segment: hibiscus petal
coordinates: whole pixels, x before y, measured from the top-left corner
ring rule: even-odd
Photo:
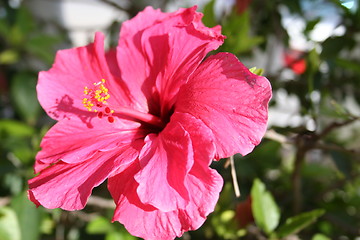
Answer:
[[[144,31],[142,35],[142,47],[152,70],[149,73],[151,79],[155,80],[155,84],[159,93],[161,109],[161,113],[168,112],[174,103],[174,99],[178,92],[180,86],[184,84],[192,73],[198,66],[208,52],[217,48],[223,43],[223,37],[218,29],[216,31],[203,26],[194,20],[200,21],[202,14],[193,12],[188,9],[187,14],[193,14],[194,21],[190,24],[182,23],[177,23],[177,25],[171,26],[171,23],[158,24]],[[207,29],[208,31],[202,30]]]
[[[186,175],[190,170],[193,164],[193,150],[189,134],[177,122],[173,122],[166,127],[158,136],[154,134],[149,135],[145,140],[145,144],[140,153],[139,160],[140,160],[141,170],[135,175],[135,179],[139,184],[137,191],[140,199],[145,204],[150,204],[163,211],[170,211],[178,208],[185,207],[189,199],[187,189],[185,188],[184,181]],[[158,193],[161,188],[161,194]]]
[[[120,174],[110,178],[108,182],[108,187],[114,199],[117,206],[114,214],[113,221],[118,221],[125,225],[126,229],[133,235],[149,240],[166,240],[181,236],[185,231],[194,230],[200,227],[205,220],[207,215],[214,210],[215,205],[218,199],[222,184],[222,178],[216,171],[209,169],[205,172],[199,172],[198,165],[195,167],[197,175],[188,175],[186,179],[186,184],[189,189],[190,197],[191,202],[183,209],[178,209],[168,212],[161,211],[150,205],[143,204],[138,197],[136,190],[139,184],[134,180],[133,176],[140,168],[139,163],[135,163],[129,168]],[[160,192],[161,188],[155,186]]]
[[[188,230],[194,230],[200,227],[204,222],[209,214],[214,211],[215,206],[218,200],[220,191],[221,191],[223,184],[223,180],[220,174],[217,173],[217,171],[201,165],[199,164],[195,164],[191,171],[186,180],[186,184],[189,191],[190,199],[189,204],[183,212],[183,229]],[[189,224],[186,226],[185,224]]]
[[[51,209],[56,208],[61,208],[65,210],[75,210],[82,209],[85,205],[91,193],[92,189],[102,183],[107,178],[122,171],[134,161],[138,156],[138,150],[132,147],[130,144],[120,146],[114,151],[103,152],[96,154],[86,161],[75,164],[69,164],[61,161],[45,169],[37,176],[29,181],[29,197],[34,203]]]
[[[108,59],[105,58],[104,47],[104,35],[98,32],[95,36],[95,41],[87,46],[71,49],[58,51],[53,67],[48,71],[43,71],[39,73],[39,79],[37,89],[39,102],[49,115],[56,120],[60,120],[64,118],[78,118],[91,115],[83,105],[82,101],[84,97],[84,86],[91,87],[93,83],[99,82],[103,79],[106,79],[106,85],[112,97],[107,101],[125,105],[130,105],[125,89],[120,80],[114,77],[111,73],[107,65],[107,61],[114,61],[115,58],[108,57]]]
[[[91,128],[78,119],[69,120],[65,119],[54,125],[47,133],[42,140],[41,145],[42,150],[37,154],[36,158],[35,171],[36,173],[47,167],[51,164],[58,162],[60,160],[67,163],[78,163],[86,160],[90,158],[95,154],[99,152],[106,152],[125,144],[129,145],[137,139],[141,139],[147,134],[143,130],[139,129],[139,124],[118,119],[113,123],[108,123],[105,119],[93,118],[90,123],[92,127]]]
[[[138,104],[138,109],[145,112],[149,111],[154,114],[160,115],[169,111],[179,88],[188,78],[208,52],[216,48],[222,44],[224,37],[220,33],[219,27],[213,29],[207,28],[201,23],[201,18],[202,14],[195,12],[196,7],[186,9],[182,9],[174,13],[159,14],[159,11],[148,8],[133,19],[126,22],[121,31],[118,49],[118,59],[122,77],[127,83],[133,98],[137,100]],[[148,17],[149,22],[153,24],[148,24]]]
[[[208,167],[214,154],[213,134],[202,121],[186,113],[176,113],[172,116],[168,127],[163,132],[171,130],[177,126],[181,125],[188,133],[191,140],[195,160],[191,166],[191,170],[182,179],[182,173],[173,171],[173,177],[179,177],[184,185],[188,193],[188,201],[186,206],[177,208],[171,211],[163,211],[162,207],[158,208],[152,205],[143,203],[138,194],[139,184],[134,178],[138,173],[142,171],[140,163],[136,162],[129,168],[120,174],[109,179],[108,183],[109,189],[117,205],[113,220],[122,222],[131,234],[147,239],[173,239],[177,236],[181,236],[185,231],[194,230],[200,227],[205,220],[207,215],[213,211],[222,187],[223,181],[220,175],[215,171]],[[149,188],[153,188],[157,195],[162,196],[164,193],[164,189],[151,179],[142,179],[147,183]],[[164,168],[165,166],[160,162],[153,168]],[[178,160],[175,155],[167,160],[177,162]],[[171,149],[166,149],[171,155],[175,152]],[[175,134],[172,138],[176,139],[180,137]],[[138,221],[132,221],[135,217]],[[157,173],[159,170],[153,169]],[[173,201],[168,198],[167,201]]]
[[[126,38],[133,38],[136,34],[149,27],[163,20],[168,17],[170,17],[175,14],[173,13],[164,13],[159,9],[154,9],[150,6],[149,6],[144,9],[144,10],[140,12],[134,17],[122,23],[121,28],[119,39],[119,42]]]
[[[175,111],[188,113],[201,120],[210,128],[213,133],[217,152],[216,158],[221,158],[230,156],[238,152],[245,155],[252,151],[255,145],[259,144],[266,130],[268,111],[268,103],[271,97],[271,87],[269,82],[266,78],[252,74],[235,56],[229,53],[220,53],[206,59],[194,73],[188,83],[183,86],[179,91],[178,100],[176,104]]]

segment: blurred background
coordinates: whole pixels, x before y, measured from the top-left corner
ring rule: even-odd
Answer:
[[[34,176],[32,169],[42,136],[55,123],[42,110],[37,100],[35,89],[38,71],[50,69],[57,49],[84,45],[92,41],[95,31],[101,31],[106,34],[108,48],[116,46],[119,30],[122,22],[134,16],[148,5],[167,11],[171,11],[196,4],[205,15],[203,21],[209,27],[220,24],[227,38],[218,51],[234,52],[248,68],[257,67],[256,73],[261,73],[269,79],[273,88],[273,98],[270,104],[269,125],[266,135],[262,142],[252,153],[245,157],[235,155],[233,165],[230,159],[224,159],[213,164],[226,181],[215,211],[198,231],[185,233],[181,239],[309,239],[316,240],[339,239],[360,239],[360,7],[360,0],[213,0],[191,1],[159,0],[155,1],[139,0],[0,0],[0,240],[80,240],[84,239],[127,240],[138,239],[129,235],[120,223],[110,223],[114,208],[113,202],[104,184],[95,189],[86,208],[81,211],[70,212],[38,208],[26,198],[27,180]],[[240,197],[235,182],[239,183]]]

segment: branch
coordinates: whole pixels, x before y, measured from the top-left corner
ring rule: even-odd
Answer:
[[[100,215],[97,214],[95,213],[87,213],[83,211],[74,211],[69,213],[71,213],[71,214],[79,219],[84,220],[82,221],[89,222],[91,221]]]
[[[116,206],[113,200],[111,200],[103,198],[96,196],[90,196],[89,200],[88,200],[87,204],[90,205],[102,208],[107,208],[114,209]]]
[[[264,138],[265,138],[284,144],[289,143],[293,143],[293,141],[292,141],[287,137],[283,135],[278,133],[274,130],[273,129],[269,129],[265,134]]]
[[[330,144],[316,143],[313,148],[316,149],[318,149],[326,151],[334,151],[346,153],[351,154],[360,154],[360,150],[352,149],[347,149],[343,147],[334,144]]]
[[[118,4],[110,0],[101,0],[101,2],[105,3],[119,10],[127,12],[129,10],[127,9],[126,9]]]
[[[352,154],[360,154],[360,150],[356,149],[347,149],[343,147],[334,144],[328,143],[324,144],[326,143],[319,142],[320,139],[328,134],[329,132],[338,127],[341,127],[351,123],[354,121],[359,119],[360,118],[356,118],[340,123],[336,122],[332,123],[327,127],[319,134],[318,135],[314,134],[312,138],[310,143],[308,138],[308,140],[306,140],[307,144],[307,148],[306,150],[314,149],[318,149],[326,151],[335,151],[347,153]],[[264,138],[281,143],[282,144],[293,144],[297,146],[299,142],[297,142],[303,134],[299,134],[296,138],[290,138],[278,133],[272,129],[269,129],[265,134]]]
[[[295,214],[297,214],[301,212],[303,199],[302,201],[302,187],[301,174],[301,170],[305,157],[306,150],[302,147],[298,147],[297,151],[296,152],[296,156],[294,165],[294,169],[292,175],[293,196],[293,210]]]
[[[353,117],[343,122],[334,122],[330,124],[324,129],[323,130],[319,135],[318,133],[318,138],[320,139],[324,137],[328,134],[333,130],[337,128],[345,126],[352,123],[353,122],[360,119],[358,118],[360,117]]]

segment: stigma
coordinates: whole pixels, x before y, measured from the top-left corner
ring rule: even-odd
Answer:
[[[84,94],[85,96],[82,101],[83,105],[89,112],[93,112],[97,113],[97,117],[101,119],[106,117],[109,123],[113,123],[115,118],[111,115],[115,112],[108,105],[107,101],[110,97],[109,90],[105,86],[106,79],[102,79],[100,82],[94,83],[93,82],[93,87],[89,88],[90,87],[85,86],[84,90]]]

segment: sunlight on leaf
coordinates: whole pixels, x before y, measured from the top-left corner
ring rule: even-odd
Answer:
[[[268,234],[272,233],[274,229],[278,226],[280,218],[280,214],[279,209],[270,192],[266,191],[265,186],[259,179],[255,179],[253,186],[251,190],[252,204],[252,209],[256,224],[266,233]]]
[[[19,240],[21,239],[20,234],[20,230],[18,220],[14,211],[11,209],[7,207],[4,207],[0,208],[0,239],[3,240]]]

